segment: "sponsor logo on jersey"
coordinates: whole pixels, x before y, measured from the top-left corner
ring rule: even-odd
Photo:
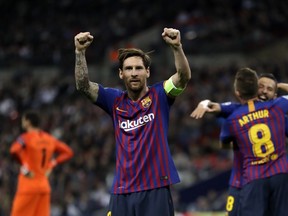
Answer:
[[[119,121],[119,127],[125,131],[130,131],[143,126],[150,122],[154,120],[155,116],[154,117],[154,113],[149,113],[149,114],[142,116],[135,120],[133,120]]]
[[[271,154],[273,155],[269,155],[260,160],[256,161],[252,161],[251,164],[252,165],[258,165],[266,163],[270,161],[274,161],[278,159],[278,154]]]
[[[121,109],[118,107],[116,107],[116,110],[122,112],[128,112],[125,110]]]

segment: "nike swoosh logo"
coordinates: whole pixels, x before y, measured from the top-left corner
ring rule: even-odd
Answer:
[[[116,107],[116,110],[122,112],[128,112],[125,110],[123,110],[118,107]]]

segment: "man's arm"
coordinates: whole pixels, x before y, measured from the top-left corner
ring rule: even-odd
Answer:
[[[197,119],[202,118],[206,112],[213,113],[217,113],[221,112],[221,107],[219,103],[212,102],[209,100],[202,100],[198,105],[192,112],[190,115],[190,117]]]
[[[22,149],[22,145],[17,142],[15,142],[11,145],[10,149],[10,153],[11,157],[15,160],[20,164],[22,164],[22,156],[21,158],[22,153],[21,155]]]
[[[81,32],[74,37],[75,51],[75,73],[76,89],[81,92],[85,94],[93,103],[97,100],[99,88],[98,84],[89,80],[88,70],[85,53],[87,48],[89,47],[93,40],[93,36],[88,32]]]
[[[56,139],[56,144],[55,153],[57,153],[57,154],[56,158],[52,161],[52,165],[51,163],[52,168],[56,165],[63,163],[72,158],[74,154],[73,150],[65,143],[61,141]]]
[[[230,142],[225,142],[220,140],[220,148],[223,149],[233,149],[233,145],[234,145],[232,141]]]
[[[57,139],[55,139],[55,145],[56,143],[55,152],[53,153],[57,154],[56,157],[49,161],[48,168],[46,171],[45,175],[48,177],[49,177],[51,173],[53,168],[59,164],[63,163],[72,158],[74,154],[73,150],[65,143]]]
[[[34,177],[34,173],[33,172],[29,170],[29,168],[28,164],[24,161],[23,156],[23,146],[21,145],[25,144],[22,142],[22,139],[20,139],[21,141],[19,142],[18,140],[12,143],[11,147],[10,148],[10,155],[21,165],[20,170],[21,173],[25,176],[29,178],[33,178]]]
[[[184,89],[191,78],[191,72],[190,68],[189,63],[185,55],[182,47],[181,40],[180,31],[176,29],[170,28],[164,28],[164,30],[162,34],[162,36],[166,43],[169,44],[173,51],[176,70],[176,72],[171,78],[174,86],[179,89]]]
[[[278,83],[277,85],[278,89],[280,89],[286,92],[288,92],[288,83]]]
[[[226,120],[222,123],[221,127],[220,136],[219,141],[220,139],[220,148],[225,149],[236,149],[238,148],[237,143],[234,136],[230,133],[229,125],[228,124],[227,120]]]

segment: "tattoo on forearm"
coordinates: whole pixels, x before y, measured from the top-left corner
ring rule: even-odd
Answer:
[[[78,90],[86,94],[88,94],[89,84],[88,70],[87,63],[85,57],[86,56],[82,53],[76,53],[75,70],[75,76],[76,86],[77,90]]]

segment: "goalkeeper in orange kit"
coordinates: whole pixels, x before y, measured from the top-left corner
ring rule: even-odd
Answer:
[[[73,156],[73,151],[68,145],[62,142],[40,128],[40,117],[36,112],[30,111],[23,114],[21,121],[23,130],[26,130],[11,144],[10,153],[21,165],[18,180],[17,190],[14,198],[11,212],[11,216],[50,216],[50,199],[51,189],[48,177],[55,166],[68,160]]]

